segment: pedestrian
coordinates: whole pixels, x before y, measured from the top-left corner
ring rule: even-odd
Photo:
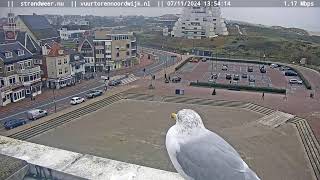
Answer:
[[[262,96],[262,100],[264,100],[264,95],[265,95],[263,91]]]

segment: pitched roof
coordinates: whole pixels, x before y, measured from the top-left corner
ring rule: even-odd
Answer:
[[[24,60],[33,58],[33,57],[32,53],[25,48],[20,42],[15,42],[13,43],[1,44],[0,47],[0,57],[4,62],[6,64],[10,64]],[[8,58],[5,55],[6,52],[12,52],[12,57]],[[18,51],[20,50],[24,50],[24,55],[22,55],[18,56]]]
[[[36,36],[37,40],[50,39],[59,37],[58,31],[54,28],[44,16],[34,15],[19,15],[18,17],[21,19],[34,35]]]
[[[4,31],[0,31],[0,44],[12,43],[18,41],[30,51],[31,53],[36,54],[38,53],[39,54],[41,50],[40,46],[31,38],[27,32],[17,32],[17,36],[16,40],[9,40],[11,41],[5,40],[5,35]]]

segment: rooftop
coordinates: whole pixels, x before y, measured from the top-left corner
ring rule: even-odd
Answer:
[[[2,59],[3,60],[5,64],[9,64],[14,63],[19,61],[33,58],[33,57],[32,53],[27,50],[20,42],[13,42],[15,43],[0,44],[0,59]],[[6,57],[5,54],[6,52],[10,52],[12,53],[12,57]],[[23,50],[24,52],[24,54],[19,56],[18,53],[19,50]]]
[[[36,36],[37,40],[42,40],[55,38],[59,37],[58,31],[52,27],[48,20],[43,16],[37,15],[20,15],[18,16],[32,32],[35,36]]]

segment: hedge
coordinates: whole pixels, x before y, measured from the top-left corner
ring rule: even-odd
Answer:
[[[191,81],[190,86],[205,87],[212,87],[226,89],[233,90],[237,90],[241,91],[242,90],[253,91],[264,92],[275,93],[284,94],[286,93],[286,89],[273,88],[267,87],[256,87],[241,85],[223,84],[216,83],[204,82],[192,82]]]
[[[189,62],[189,60],[193,57],[189,57],[191,58],[188,58],[185,60],[175,68],[175,71],[179,70],[179,69]]]

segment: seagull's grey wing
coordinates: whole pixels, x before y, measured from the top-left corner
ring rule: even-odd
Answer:
[[[177,161],[186,175],[187,175],[195,180],[250,180],[256,180],[256,176],[247,166],[243,161],[236,151],[225,141],[217,135],[211,132],[206,136],[202,138],[197,139],[192,142],[184,144],[180,144],[180,151],[176,153]],[[247,178],[252,177],[254,178]]]

